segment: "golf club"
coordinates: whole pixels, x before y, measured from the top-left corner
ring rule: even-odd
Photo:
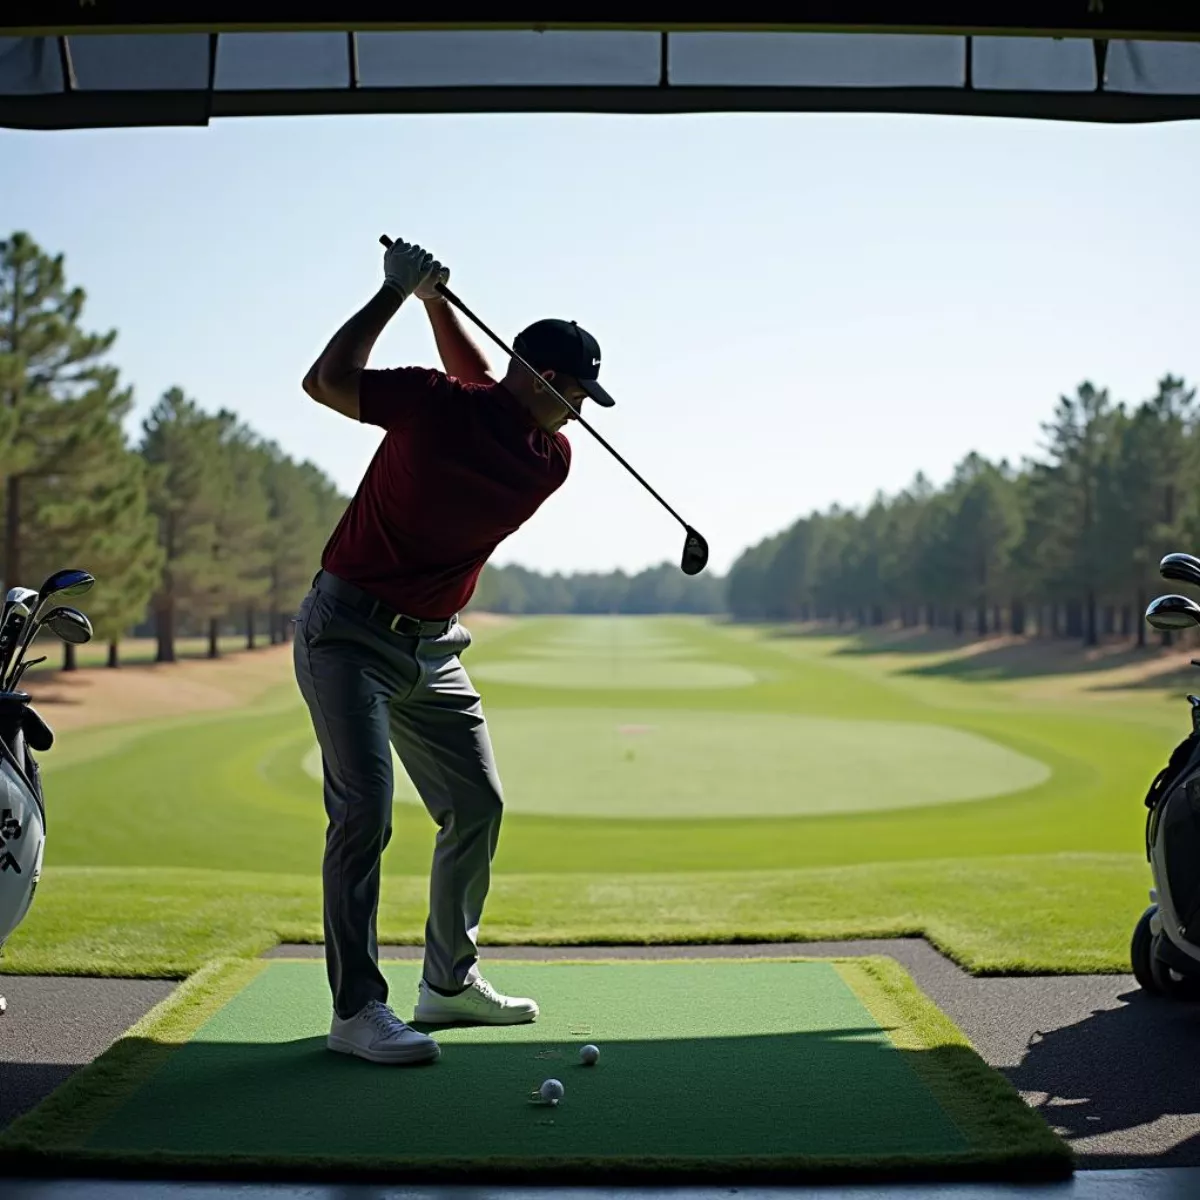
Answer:
[[[3,618],[0,622],[0,687],[6,678],[20,635],[30,616],[30,610],[25,600],[13,599],[10,591],[10,599],[5,601]],[[36,600],[36,593],[31,594]]]
[[[95,578],[88,572],[78,569],[64,569],[54,572],[46,578],[37,594],[37,604],[21,631],[14,667],[15,672],[41,626],[41,617],[52,600],[61,596],[77,596],[87,592],[95,585]]]
[[[79,610],[68,606],[60,606],[53,609],[38,622],[38,629],[48,628],[64,642],[77,645],[89,642],[93,635],[93,628],[87,616]],[[15,690],[27,669],[33,665],[45,661],[45,655],[37,659],[22,661],[13,673],[8,690]]]
[[[8,690],[15,691],[26,670],[30,667],[39,663],[46,661],[46,655],[35,659],[23,661],[19,667],[15,672]]]
[[[698,531],[691,527],[601,435],[587,423],[576,408],[564,397],[530,364],[513,350],[459,300],[457,296],[439,282],[436,286],[439,293],[476,325],[508,355],[517,361],[536,379],[543,383],[593,437],[636,479],[683,526],[686,536],[680,569],[687,575],[697,575],[707,564],[709,554],[707,542]],[[389,248],[394,242],[386,235],[380,235],[380,243]]]
[[[1200,560],[1192,555],[1184,553],[1172,553],[1165,556],[1160,562],[1160,573],[1164,578],[1187,582],[1200,587]]]
[[[1169,631],[1189,628],[1200,624],[1200,605],[1191,599],[1181,595],[1172,594],[1158,597],[1148,606],[1145,616],[1146,621],[1154,628],[1161,631]]]
[[[88,617],[79,610],[68,606],[61,606],[53,609],[47,614],[42,623],[64,642],[77,645],[89,642],[93,635],[93,628]]]

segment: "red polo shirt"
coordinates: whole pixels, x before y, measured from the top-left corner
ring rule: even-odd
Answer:
[[[362,371],[360,387],[360,420],[387,431],[357,491],[323,551],[322,569],[361,588],[403,614],[429,620],[448,618],[463,608],[473,593],[482,568],[499,543],[518,529],[566,481],[571,461],[571,447],[565,435],[545,433],[501,384],[470,385],[434,369],[412,367]]]

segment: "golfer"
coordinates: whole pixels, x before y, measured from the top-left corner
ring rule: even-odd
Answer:
[[[334,1006],[328,1048],[379,1063],[411,1064],[438,1059],[439,1043],[402,1020],[388,1004],[388,985],[378,966],[377,922],[382,854],[392,835],[393,773],[391,745],[438,828],[432,862],[423,969],[412,1020],[433,1025],[461,1021],[502,1025],[535,1020],[537,1002],[498,994],[479,973],[477,939],[502,817],[503,795],[482,706],[460,658],[472,639],[458,617],[496,545],[520,528],[567,479],[572,447],[561,431],[573,415],[541,382],[546,379],[577,409],[589,398],[608,408],[614,402],[596,382],[601,354],[595,339],[570,321],[539,320],[517,336],[512,349],[541,373],[537,380],[513,359],[499,381],[436,288],[450,272],[421,247],[396,240],[384,254],[382,287],[337,333],[304,377],[303,388],[312,399],[351,419],[384,430],[378,450],[323,552],[320,571],[297,613],[294,668],[321,749],[327,826],[322,872],[327,973]],[[367,368],[369,355],[387,323],[410,297],[424,304],[445,371],[421,367]]]

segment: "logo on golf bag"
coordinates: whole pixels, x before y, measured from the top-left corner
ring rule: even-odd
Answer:
[[[22,836],[22,826],[13,814],[13,809],[4,809],[0,816],[0,852],[0,873],[11,869],[20,874],[22,869],[11,851],[6,850],[6,844],[10,841],[14,842]]]

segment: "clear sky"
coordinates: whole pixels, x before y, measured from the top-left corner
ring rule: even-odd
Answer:
[[[742,549],[814,508],[867,503],[876,489],[898,490],[920,469],[940,483],[969,450],[1016,460],[1035,451],[1057,397],[1087,378],[1133,403],[1149,395],[1164,372],[1199,378],[1200,126],[1190,123],[1120,127],[959,118],[743,115],[684,117],[487,116],[281,119],[219,122],[206,129],[0,133],[0,234],[23,229],[66,259],[70,279],[88,290],[87,326],[120,330],[114,357],[136,389],[138,420],[165,388],[178,384],[210,411],[226,405],[297,458],[314,459],[348,492],[354,489],[381,435],[317,406],[300,391],[300,377],[339,324],[378,288],[382,231],[424,244],[452,268],[451,287],[504,339],[543,315],[576,319],[598,337],[616,410],[590,413],[598,428],[710,542],[712,568],[723,573]],[[682,531],[583,429],[575,428],[572,479],[493,559],[547,570],[636,569],[679,557]],[[405,306],[378,345],[371,365],[437,364],[422,308]]]

